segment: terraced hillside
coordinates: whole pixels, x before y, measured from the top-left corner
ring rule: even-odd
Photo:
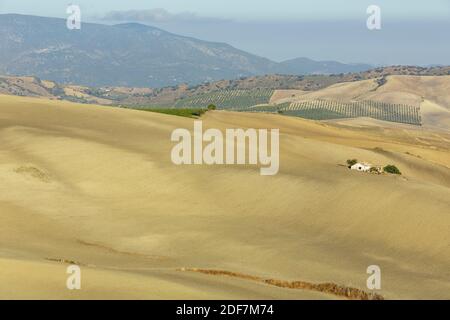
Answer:
[[[179,108],[183,108],[206,107],[211,104],[215,105],[220,109],[240,110],[249,108],[255,106],[255,105],[268,104],[274,92],[272,89],[257,89],[255,90],[219,90],[214,92],[198,95],[192,97],[181,99],[176,102],[175,107]]]
[[[275,113],[279,113],[280,110],[284,109],[289,107],[291,103],[283,103],[279,104],[266,104],[253,106],[249,108],[243,108],[238,110],[239,111],[252,112],[256,112]]]
[[[292,116],[296,116],[308,119],[319,120],[325,120],[345,118],[349,118],[368,117],[385,121],[417,125],[421,125],[420,107],[401,104],[394,104],[376,101],[367,100],[363,101],[352,101],[348,102],[331,100],[314,100],[308,101],[295,102],[286,107],[280,109],[281,113]]]
[[[290,103],[272,104],[263,104],[251,106],[250,107],[237,104],[231,109],[238,111],[247,112],[278,113],[288,116],[294,116],[314,120],[327,120],[365,117],[392,122],[416,125],[421,125],[421,120],[420,107],[404,104],[396,104],[370,100],[354,101],[330,100],[318,99],[316,100],[309,100]]]

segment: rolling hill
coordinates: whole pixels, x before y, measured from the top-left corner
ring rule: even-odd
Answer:
[[[34,77],[0,77],[0,93],[13,95],[37,97],[59,100],[146,109],[154,107],[179,108],[205,108],[212,103],[221,109],[256,112],[281,112],[286,115],[301,116],[309,119],[322,120],[368,117],[375,119],[426,126],[432,128],[450,130],[450,78],[447,74],[447,68],[431,68],[417,72],[417,69],[403,69],[402,75],[385,75],[375,78],[373,76],[385,73],[381,70],[375,73],[371,71],[343,76],[268,76],[228,81],[220,81],[193,87],[182,86],[157,89],[145,88],[112,87],[96,88],[73,85],[63,85]],[[429,75],[409,75],[412,71]],[[327,106],[323,108],[323,101],[327,102]],[[355,80],[361,78],[370,78],[366,80]],[[279,89],[281,88],[298,88],[296,89]],[[442,74],[437,76],[431,74]]]
[[[337,83],[321,89],[312,91],[298,90],[279,90],[259,89],[236,90],[228,89],[215,91],[211,93],[199,94],[178,100],[174,107],[200,107],[205,108],[210,104],[214,104],[220,109],[255,112],[281,113],[285,115],[301,117],[316,120],[326,120],[368,117],[374,119],[398,123],[427,126],[441,129],[450,130],[449,122],[450,118],[450,76],[416,76],[396,75],[366,80]]]
[[[311,119],[319,120],[349,118],[369,117],[380,120],[385,120],[402,123],[420,124],[430,128],[450,130],[450,76],[422,76],[394,75],[375,79],[338,83],[316,91],[307,91],[276,90],[270,102],[275,108],[272,112],[282,111],[286,115],[302,116]],[[266,108],[260,111],[267,112]],[[252,108],[253,112],[258,110]]]
[[[312,284],[327,283],[366,291],[367,266],[380,265],[382,272],[382,290],[376,293],[387,299],[449,299],[449,253],[450,163],[449,135],[445,133],[394,127],[381,129],[343,127],[332,123],[321,123],[277,115],[213,111],[202,117],[204,128],[279,128],[281,133],[280,148],[280,173],[273,177],[261,177],[257,166],[174,166],[170,160],[171,134],[177,128],[192,129],[194,119],[123,109],[34,98],[0,95],[0,244],[0,299],[337,299],[336,294],[300,288],[292,289],[271,285],[299,281]],[[397,164],[404,176],[374,175],[351,172],[343,165],[348,158],[356,158],[376,164]],[[67,266],[74,263],[80,265],[82,272],[82,291],[71,291],[66,288]]]

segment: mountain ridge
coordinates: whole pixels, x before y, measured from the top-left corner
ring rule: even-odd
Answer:
[[[335,61],[327,60],[321,61],[317,61],[304,57],[300,57],[283,61],[279,63],[279,69],[282,73],[301,74],[302,72],[308,74],[335,74],[356,72],[365,71],[370,69],[374,67],[367,64],[355,63],[347,64]]]
[[[0,18],[0,74],[23,76],[30,75],[66,84],[78,84],[92,86],[163,87],[184,83],[199,84],[204,82],[277,73],[298,75],[324,73],[343,73],[368,70],[371,66],[362,64],[350,65],[334,62],[332,68],[327,68],[324,63],[311,60],[307,63],[296,60],[279,63],[239,49],[225,43],[206,41],[171,33],[155,27],[136,23],[127,23],[115,25],[107,25],[92,23],[83,23],[80,30],[67,30],[65,19],[12,14],[2,14]]]

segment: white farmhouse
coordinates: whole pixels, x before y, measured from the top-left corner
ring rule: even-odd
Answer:
[[[362,172],[369,172],[372,167],[370,164],[364,163],[357,163],[352,166],[351,165],[351,170],[354,170]]]

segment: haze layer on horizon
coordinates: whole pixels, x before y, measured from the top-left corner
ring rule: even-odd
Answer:
[[[99,0],[94,2],[86,0],[77,0],[72,3],[79,5],[82,10],[82,20],[110,24],[129,22],[137,22],[155,26],[171,32],[210,41],[225,42],[246,51],[278,61],[301,57],[306,57],[317,60],[335,60],[348,63],[362,62],[377,65],[390,65],[394,64],[417,65],[450,64],[450,42],[446,41],[450,30],[450,0],[432,0],[425,2],[400,0],[396,1],[380,0],[321,0],[311,1],[287,0],[271,1],[263,0],[229,1],[181,0],[156,0],[152,1],[132,0],[127,1],[113,0]],[[34,0],[11,1],[3,0],[0,4],[0,13],[15,13],[66,18],[66,10],[68,3],[42,0],[37,7]],[[369,5],[377,5],[381,8],[382,30],[369,31],[366,26],[368,15],[366,11]]]

